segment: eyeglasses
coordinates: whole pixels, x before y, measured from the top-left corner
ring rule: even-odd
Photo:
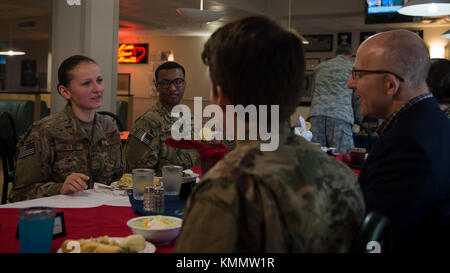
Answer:
[[[180,88],[184,86],[185,84],[185,80],[181,78],[175,78],[177,79],[169,80],[161,80],[157,82],[157,85],[165,89],[169,88],[172,83],[173,83],[176,88]]]
[[[399,76],[395,73],[385,70],[364,70],[354,69],[353,67],[352,72],[352,79],[355,80],[358,78],[358,73],[375,74],[384,74],[386,73],[394,75],[397,78],[402,82],[404,82],[404,80],[403,78]]]

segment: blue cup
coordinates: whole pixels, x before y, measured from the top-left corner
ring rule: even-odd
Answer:
[[[56,211],[54,208],[44,207],[30,207],[30,208],[19,209],[18,216],[19,235],[20,243],[20,253],[50,253],[54,226],[54,222]]]

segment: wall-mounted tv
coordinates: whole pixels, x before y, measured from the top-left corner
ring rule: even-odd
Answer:
[[[365,2],[365,24],[376,24],[393,23],[416,22],[420,22],[422,17],[407,16],[399,14],[397,11],[400,8],[410,0],[360,0]]]

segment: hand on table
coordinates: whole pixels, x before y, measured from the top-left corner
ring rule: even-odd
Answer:
[[[83,191],[88,188],[88,186],[85,181],[89,181],[89,177],[83,174],[79,173],[73,173],[68,176],[67,176],[63,185],[60,191],[61,194],[68,194]]]

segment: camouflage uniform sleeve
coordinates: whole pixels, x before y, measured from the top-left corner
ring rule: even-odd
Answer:
[[[131,131],[127,141],[124,147],[124,152],[127,172],[131,172],[132,169],[137,168],[154,168],[158,162],[160,147],[160,136],[159,127],[154,123],[145,119],[140,119],[136,121],[134,128]]]
[[[236,190],[223,178],[221,179],[210,179],[201,182],[189,198],[185,209],[182,230],[176,241],[174,252],[233,252],[238,235],[236,220],[236,214],[238,211],[238,203]]]
[[[113,162],[112,173],[112,177],[109,181],[115,181],[119,180],[122,176],[125,169],[125,161],[123,149],[121,142],[120,133],[118,128],[115,122],[111,119],[110,123],[113,128],[110,133],[108,143],[114,144],[108,148],[108,152],[109,162]]]
[[[18,143],[16,153],[16,159],[15,180],[14,185],[9,197],[10,202],[14,202],[49,196],[59,194],[62,186],[62,183],[51,182],[51,161],[53,152],[47,137],[43,135],[39,127],[32,125]]]

